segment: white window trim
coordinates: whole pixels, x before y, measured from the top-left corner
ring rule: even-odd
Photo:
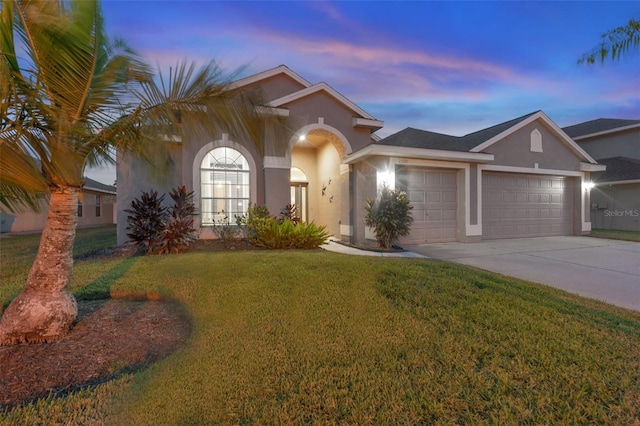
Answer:
[[[234,149],[241,153],[249,164],[250,169],[249,173],[250,177],[250,196],[249,201],[253,204],[257,204],[257,167],[254,159],[250,152],[242,145],[229,139],[227,134],[222,134],[222,139],[210,142],[201,147],[195,156],[192,167],[193,173],[194,204],[198,207],[198,211],[201,207],[201,164],[205,156],[214,149],[225,147]],[[208,227],[211,225],[203,225],[199,219],[196,224],[200,227]]]

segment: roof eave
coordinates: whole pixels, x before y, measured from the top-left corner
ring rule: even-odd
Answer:
[[[613,133],[621,132],[636,129],[640,129],[640,123],[636,123],[631,125],[610,129],[598,132],[573,137],[573,140],[576,141],[594,137],[601,136]]]
[[[595,164],[582,162],[580,164],[580,171],[589,172],[602,172],[606,170],[606,165]]]
[[[313,85],[308,81],[284,65],[280,65],[280,66],[237,80],[229,84],[229,88],[230,90],[242,88],[243,87],[266,79],[281,74],[286,75],[300,84],[305,87],[309,87]]]
[[[494,160],[493,154],[452,151],[418,148],[371,144],[362,149],[347,156],[343,162],[346,164],[351,164],[368,157],[377,156],[402,157],[405,158],[438,160],[445,161],[454,161],[480,163],[486,163]]]

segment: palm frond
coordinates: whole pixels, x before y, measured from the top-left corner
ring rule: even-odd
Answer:
[[[619,60],[625,54],[632,50],[637,50],[640,46],[640,19],[632,19],[624,26],[620,26],[601,35],[601,40],[600,45],[595,48],[590,52],[582,56],[577,62],[580,63],[594,64],[599,61],[603,63],[609,58],[612,60]]]

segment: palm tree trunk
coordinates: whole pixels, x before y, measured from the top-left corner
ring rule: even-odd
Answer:
[[[26,285],[17,298],[13,300],[4,313],[0,321],[0,345],[5,345],[23,342],[40,342],[57,340],[65,335],[77,316],[77,306],[75,298],[67,289],[72,275],[73,261],[73,246],[77,221],[77,188],[65,187],[52,189],[47,219],[36,258],[28,276]]]

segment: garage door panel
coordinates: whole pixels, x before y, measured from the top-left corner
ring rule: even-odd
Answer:
[[[456,171],[420,168],[399,167],[396,171],[397,187],[407,192],[410,202],[413,207],[412,214],[414,219],[409,236],[400,239],[400,244],[415,243],[456,241],[457,235],[457,184]]]
[[[409,191],[408,194],[409,201],[413,203],[421,203],[425,201],[424,195],[424,191]]]
[[[483,217],[483,239],[512,238],[551,235],[572,235],[573,208],[572,203],[573,197],[571,191],[570,178],[555,176],[518,175],[514,174],[493,172],[484,172],[483,177],[482,213]]]
[[[428,203],[438,203],[438,204],[442,202],[442,196],[441,192],[432,191],[428,191],[426,194],[426,199]]]
[[[414,220],[414,223],[419,222],[424,222],[426,218],[424,209],[418,209],[414,208],[412,211],[412,215]]]
[[[454,191],[442,191],[443,201],[446,203],[454,204],[457,204],[457,193]]]
[[[444,220],[443,219],[441,210],[427,210],[427,221],[431,221],[431,222]]]
[[[444,210],[442,211],[443,215],[443,220],[453,222],[455,223],[452,225],[455,225],[457,221],[457,211],[455,210]]]

